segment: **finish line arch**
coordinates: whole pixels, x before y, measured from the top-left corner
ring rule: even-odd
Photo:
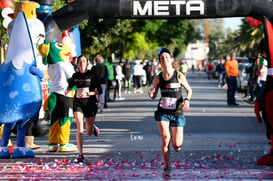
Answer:
[[[273,21],[273,3],[268,0],[74,0],[73,2],[56,11],[49,15],[45,16],[44,22],[47,34],[47,38],[50,42],[55,39],[59,39],[62,32],[81,23],[84,20],[91,18],[106,18],[129,19],[169,19],[173,18],[190,19],[216,18],[233,17],[252,17],[261,21],[266,17],[270,20],[271,24]],[[33,0],[40,4],[42,8],[46,9],[54,4],[54,0]]]

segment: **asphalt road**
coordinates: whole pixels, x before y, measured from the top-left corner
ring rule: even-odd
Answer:
[[[9,159],[1,160],[0,167],[0,179],[38,180],[42,179],[61,180],[76,179],[87,180],[166,180],[161,174],[163,166],[160,150],[160,142],[159,131],[152,115],[156,108],[158,99],[154,100],[149,100],[146,87],[143,94],[138,93],[124,94],[125,100],[110,102],[105,112],[97,114],[96,125],[101,129],[98,137],[84,135],[84,153],[87,161],[82,165],[74,164],[73,159],[77,157],[77,153],[53,153],[47,152],[47,136],[36,138],[36,144],[42,145],[40,149],[35,150],[36,155],[35,159]],[[228,107],[226,101],[226,89],[217,87],[217,80],[208,80],[205,74],[189,73],[188,80],[193,90],[190,111],[186,112],[186,124],[184,130],[184,145],[180,153],[171,152],[172,168],[171,176],[168,180],[254,180],[258,179],[273,180],[272,166],[259,166],[255,163],[260,157],[269,152],[270,146],[265,135],[265,125],[257,123],[253,110],[254,105],[244,102],[241,94],[237,92],[236,97],[239,107]],[[71,143],[76,144],[76,125],[73,121],[71,132]]]

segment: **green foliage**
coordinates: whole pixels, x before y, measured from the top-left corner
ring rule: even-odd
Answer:
[[[118,59],[151,59],[156,57],[156,52],[159,47],[169,47],[172,51],[176,49],[176,55],[179,55],[189,42],[195,38],[195,27],[194,21],[177,19],[165,20],[141,20],[107,19],[89,19],[87,23],[83,26],[81,26],[81,35],[82,45],[84,47],[84,54],[85,54],[91,57],[95,56],[96,54],[100,54],[104,56],[108,56],[112,53],[114,53]]]
[[[67,0],[55,0],[54,3],[53,8],[53,12],[61,8],[69,2],[71,1]]]
[[[223,23],[223,19],[211,19],[208,21],[209,25],[209,55],[208,55],[210,60],[217,59],[220,57],[221,57],[218,53],[219,45],[224,39],[225,34],[224,33]]]
[[[122,55],[123,53],[125,43],[128,37],[128,32],[132,31],[131,23],[130,25],[129,20],[107,19],[89,19],[85,26],[80,26],[81,30],[81,41],[83,47],[85,47],[83,51],[87,56],[92,57],[96,55],[96,54],[100,54],[103,56],[108,56],[112,53],[115,53],[117,55]]]
[[[242,23],[240,29],[228,35],[228,37],[221,44],[219,48],[218,53],[223,56],[228,54],[232,51],[235,51],[238,55],[239,56],[256,56],[258,53],[258,46],[260,42],[264,35],[263,27],[261,23],[257,28],[255,28],[251,27],[248,22],[244,19],[243,18]]]

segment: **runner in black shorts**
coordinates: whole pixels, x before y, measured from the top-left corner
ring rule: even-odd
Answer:
[[[172,65],[173,59],[170,51],[165,48],[161,48],[158,52],[159,61],[162,67],[162,72],[154,78],[153,86],[148,92],[150,98],[155,99],[157,95],[159,88],[161,92],[161,97],[159,101],[157,111],[155,111],[154,117],[157,122],[161,137],[161,150],[165,165],[164,170],[164,176],[170,176],[170,143],[172,143],[174,150],[178,152],[181,148],[183,143],[183,128],[185,124],[185,118],[182,111],[188,111],[190,106],[189,101],[192,95],[192,90],[185,77],[182,73],[175,70]],[[183,100],[181,86],[186,90],[187,96]]]
[[[80,71],[73,74],[72,78],[69,82],[69,85],[67,89],[67,93],[76,85],[76,92],[74,97],[73,106],[74,115],[76,120],[77,126],[77,143],[79,151],[79,156],[76,162],[79,163],[84,161],[83,150],[83,142],[84,122],[84,118],[86,118],[86,129],[87,135],[91,136],[94,133],[97,137],[99,130],[94,124],[98,108],[97,105],[97,100],[96,95],[101,94],[102,90],[99,83],[91,72],[91,71],[87,69],[88,62],[86,57],[82,55],[82,56],[78,57],[77,66],[79,67]]]

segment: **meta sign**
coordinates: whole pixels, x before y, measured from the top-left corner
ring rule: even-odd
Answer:
[[[144,17],[155,16],[153,17],[169,16],[173,17],[178,16],[192,16],[196,15],[201,16],[205,14],[205,0],[146,0],[148,1],[133,0],[132,5],[133,18],[134,17]]]

